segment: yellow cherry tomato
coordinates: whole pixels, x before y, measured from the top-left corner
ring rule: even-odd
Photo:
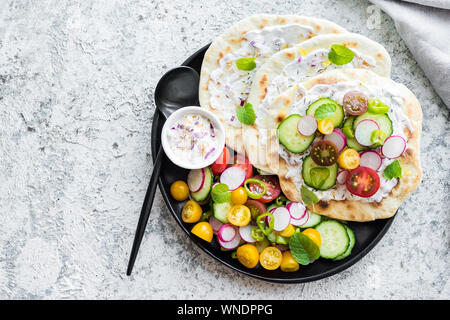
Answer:
[[[229,209],[227,213],[227,218],[228,222],[236,226],[244,226],[248,224],[250,222],[251,218],[251,214],[250,210],[247,206],[241,205],[235,205]]]
[[[255,245],[251,244],[244,244],[238,248],[236,253],[238,261],[246,267],[249,268],[255,268],[259,261],[259,253]]]
[[[295,229],[293,225],[289,224],[287,228],[280,232],[279,234],[284,237],[290,237],[295,233]]]
[[[285,272],[294,272],[298,270],[299,270],[299,264],[293,257],[290,250],[288,250],[283,252],[282,257],[281,266],[280,266],[282,271]]]
[[[243,187],[239,187],[231,192],[231,202],[234,204],[238,205],[242,205],[246,203],[248,198],[248,196],[244,188]]]
[[[277,248],[272,246],[269,246],[262,251],[260,255],[260,260],[259,258],[262,267],[268,270],[274,270],[281,266],[282,259],[282,255],[281,251]]]
[[[327,135],[332,133],[334,129],[334,127],[332,119],[327,119],[325,120],[318,120],[318,130],[323,134]]]
[[[348,148],[341,152],[339,156],[337,161],[340,166],[345,169],[350,170],[355,169],[359,166],[360,162],[360,157],[359,153],[355,150],[350,148]]]
[[[198,203],[192,200],[190,200],[185,203],[181,215],[183,221],[187,223],[194,223],[199,221],[201,217],[202,213],[202,209]]]
[[[170,192],[173,198],[178,201],[183,201],[187,199],[189,195],[189,190],[188,186],[185,181],[179,180],[174,182],[173,182],[170,188]]]
[[[309,228],[302,231],[302,235],[303,234],[307,236],[320,248],[321,244],[321,238],[320,234],[317,230],[312,228]]]
[[[198,237],[208,242],[211,242],[213,238],[213,230],[211,226],[208,222],[199,222],[192,228],[191,232]]]

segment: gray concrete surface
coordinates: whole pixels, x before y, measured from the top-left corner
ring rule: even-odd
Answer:
[[[0,0],[0,298],[5,299],[225,299],[425,299],[450,298],[449,263],[449,112],[436,94],[399,36],[390,18],[383,13],[378,28],[369,29],[373,13],[368,2],[355,0],[334,1],[220,0],[191,1],[119,0],[26,1]],[[415,92],[422,104],[424,116],[422,144],[423,183],[401,208],[390,230],[377,246],[356,265],[337,275],[312,283],[293,285],[270,284],[243,276],[226,268],[195,247],[175,223],[158,193],[133,276],[127,278],[125,271],[139,213],[151,171],[150,150],[150,132],[154,107],[152,94],[159,77],[241,18],[257,12],[276,13],[292,13],[327,18],[352,31],[361,33],[385,45],[393,59],[393,79],[403,83]]]

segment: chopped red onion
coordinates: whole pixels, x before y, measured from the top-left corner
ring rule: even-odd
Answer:
[[[302,57],[300,56],[297,60],[298,64],[299,63],[302,61]]]
[[[209,151],[208,152],[205,156],[205,160],[213,151],[214,153],[215,148],[214,147]]]

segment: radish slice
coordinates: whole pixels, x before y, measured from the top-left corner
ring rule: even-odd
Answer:
[[[218,231],[218,238],[223,242],[229,242],[233,240],[236,236],[237,235],[237,231],[235,227],[233,225],[229,224],[223,224]]]
[[[360,166],[364,167],[368,167],[376,171],[381,167],[382,163],[382,159],[381,155],[377,152],[373,150],[367,150],[369,151],[365,151],[360,154]]]
[[[337,182],[341,185],[346,184],[347,179],[348,175],[348,171],[344,170],[340,171],[337,175]]]
[[[369,146],[373,145],[373,143],[371,139],[372,132],[375,130],[379,130],[379,128],[378,124],[374,121],[370,119],[365,119],[358,123],[356,127],[354,135],[358,143],[364,146]]]
[[[385,141],[381,149],[382,154],[387,158],[392,159],[399,157],[402,155],[406,148],[406,142],[404,138],[400,136],[389,136]]]
[[[290,222],[291,217],[288,210],[284,207],[279,207],[273,212],[274,222],[274,230],[277,231],[282,231],[287,228]]]
[[[317,129],[317,120],[311,115],[307,115],[305,116],[304,116],[299,120],[297,125],[297,129],[300,134],[304,136],[311,136]]]
[[[209,220],[209,222],[213,230],[213,233],[216,234],[217,234],[219,230],[223,224],[223,223],[216,219],[215,217],[211,216]]]
[[[345,136],[342,132],[342,131],[338,129],[334,129],[332,133],[324,136],[324,140],[327,140],[333,142],[337,147],[339,152],[340,152],[345,148],[347,144],[347,140]]]
[[[304,205],[302,203],[296,202],[291,202],[286,205],[286,207],[290,214],[291,218],[299,220],[303,218],[304,217],[306,213],[306,209]]]
[[[219,237],[218,238],[219,245],[223,248],[227,250],[231,250],[236,248],[239,246],[241,239],[239,233],[236,233],[236,235],[234,239],[228,242],[225,242],[221,241]]]
[[[305,216],[301,219],[295,219],[291,218],[290,223],[294,226],[302,226],[308,222],[310,216],[308,211],[306,209],[305,214]]]
[[[203,167],[202,169],[200,169],[190,170],[187,178],[187,182],[189,190],[194,193],[200,191],[200,190],[203,186],[205,181],[205,172]]]
[[[230,191],[232,191],[238,188],[243,185],[246,179],[246,173],[244,169],[240,167],[236,166],[232,166],[223,171],[223,172],[220,177],[220,182],[226,184],[228,187]]]
[[[256,226],[250,224],[248,225],[239,227],[239,234],[242,240],[243,240],[248,243],[255,243],[256,241],[251,234],[251,230]]]

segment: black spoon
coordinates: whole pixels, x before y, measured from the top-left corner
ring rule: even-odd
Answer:
[[[154,98],[157,109],[163,116],[166,120],[174,111],[186,106],[194,106],[198,105],[198,96],[199,76],[196,70],[186,66],[181,66],[170,70],[160,79],[155,89]],[[136,258],[145,230],[148,221],[154,198],[161,167],[161,160],[164,152],[160,144],[154,166],[150,182],[146,193],[136,231],[127,270],[127,276],[131,274]]]

